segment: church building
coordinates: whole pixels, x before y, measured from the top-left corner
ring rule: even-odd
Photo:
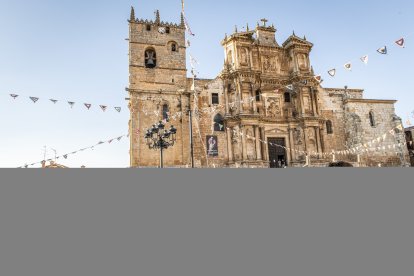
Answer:
[[[196,167],[266,168],[316,166],[327,166],[331,161],[340,160],[350,162],[357,166],[402,166],[409,160],[407,148],[401,145],[405,139],[401,120],[395,113],[395,100],[364,99],[363,90],[344,88],[324,88],[315,76],[309,56],[314,45],[306,39],[293,34],[281,45],[277,39],[277,30],[264,19],[251,31],[248,26],[244,31],[235,30],[233,34],[225,36],[221,42],[224,52],[224,66],[215,79],[200,79],[190,76],[186,66],[187,51],[185,20],[183,14],[179,24],[162,22],[158,10],[154,20],[137,19],[132,7],[129,23],[129,106],[131,115],[129,124],[130,136],[130,167],[158,167],[160,163],[160,152],[149,148],[145,136],[145,131],[159,121],[165,121],[168,128],[172,124],[177,130],[175,145],[164,151],[164,167],[190,167],[193,159]],[[381,142],[373,143],[379,136]]]

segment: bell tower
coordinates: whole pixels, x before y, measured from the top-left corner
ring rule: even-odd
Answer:
[[[148,149],[144,136],[146,130],[159,121],[166,120],[177,128],[177,144],[165,152],[164,162],[166,166],[176,167],[188,164],[188,151],[186,147],[188,127],[188,119],[185,115],[189,100],[185,92],[187,80],[185,32],[184,18],[182,14],[180,24],[169,23],[161,21],[160,12],[156,11],[154,20],[136,19],[134,7],[132,7],[129,21],[129,86],[128,90],[130,101],[129,105],[131,114],[129,125],[130,135],[130,167],[157,167],[159,163],[159,157],[158,152]]]

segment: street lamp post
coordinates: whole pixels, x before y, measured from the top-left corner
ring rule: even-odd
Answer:
[[[148,129],[145,135],[146,142],[149,149],[160,150],[160,168],[163,168],[163,150],[168,148],[174,146],[176,141],[176,137],[177,129],[173,126],[170,127],[170,129],[166,129],[164,123],[160,121],[159,123],[154,125]]]

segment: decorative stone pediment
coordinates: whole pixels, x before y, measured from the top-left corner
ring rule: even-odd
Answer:
[[[265,131],[267,135],[268,134],[288,134],[287,130],[285,130],[278,128],[273,128]]]

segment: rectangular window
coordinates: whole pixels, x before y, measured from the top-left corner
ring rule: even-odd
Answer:
[[[217,93],[212,93],[212,104],[214,105],[218,105],[219,103],[219,94]]]
[[[262,91],[258,90],[256,92],[255,99],[256,97],[256,102],[260,102],[261,100],[261,92]]]
[[[147,31],[151,31],[151,25],[147,24],[149,25],[146,25],[146,29]]]

